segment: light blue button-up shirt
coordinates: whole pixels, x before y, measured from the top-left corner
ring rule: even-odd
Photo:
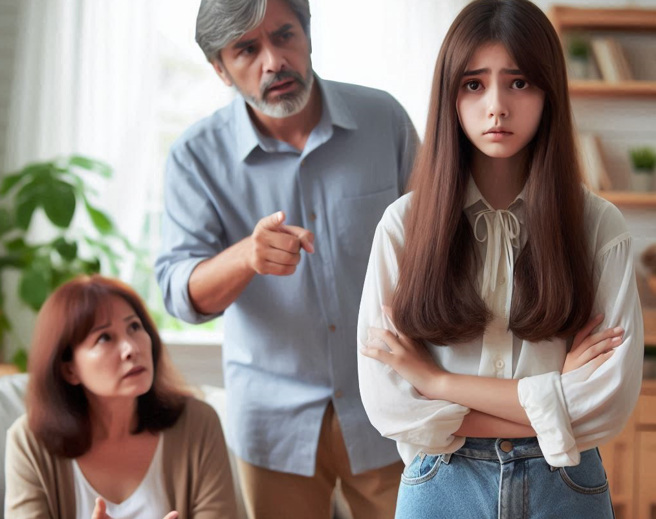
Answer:
[[[362,405],[358,389],[356,327],[362,287],[375,228],[386,207],[402,194],[413,162],[418,137],[404,109],[388,93],[363,87],[317,80],[322,94],[322,116],[302,151],[261,134],[253,125],[242,97],[193,126],[173,145],[167,162],[162,250],[155,267],[168,311],[183,320],[198,323],[217,316],[197,314],[190,301],[187,288],[190,275],[196,265],[250,235],[258,220],[281,209],[287,213],[286,224],[302,226],[315,233],[315,254],[305,254],[292,276],[257,275],[225,313],[224,370],[228,404],[226,430],[229,445],[239,457],[252,464],[279,471],[313,476],[320,426],[327,403],[332,400],[337,413],[354,474],[384,466],[399,460],[393,441],[385,439],[370,425]]]

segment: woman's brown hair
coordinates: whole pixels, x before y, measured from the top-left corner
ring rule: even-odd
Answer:
[[[585,246],[583,213],[584,195],[575,147],[564,57],[557,34],[545,15],[529,0],[475,0],[461,11],[447,33],[436,63],[425,135],[411,178],[412,199],[405,223],[406,240],[392,306],[397,328],[409,337],[445,345],[467,341],[481,335],[492,316],[476,290],[476,261],[471,227],[463,211],[473,147],[461,129],[456,110],[458,91],[467,65],[475,51],[485,43],[502,43],[530,82],[545,92],[543,113],[536,135],[528,146],[525,191],[527,242],[516,261],[509,329],[520,338],[532,341],[568,336],[579,330],[590,316],[593,297],[591,260]]]
[[[84,341],[101,313],[107,311],[112,296],[120,297],[132,307],[151,339],[154,372],[153,383],[149,391],[137,398],[137,424],[134,434],[145,430],[152,432],[160,431],[173,425],[184,409],[186,394],[182,388],[181,380],[173,367],[163,346],[156,328],[143,303],[134,290],[122,282],[97,275],[79,277],[59,287],[46,301],[38,315],[30,351],[28,370],[30,374],[26,399],[29,427],[51,454],[71,458],[77,457],[90,450],[92,439],[88,402],[82,386],[68,384],[63,375],[62,364],[72,359],[73,348]]]

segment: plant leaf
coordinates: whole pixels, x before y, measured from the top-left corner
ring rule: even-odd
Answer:
[[[0,236],[12,230],[13,226],[11,213],[7,210],[3,208],[0,208]]]
[[[108,178],[112,176],[112,168],[107,164],[101,161],[78,155],[73,155],[69,157],[69,164],[80,168],[99,173],[102,177]]]
[[[74,187],[66,182],[59,180],[54,180],[50,182],[49,196],[45,197],[42,201],[43,206],[47,216],[53,224],[61,228],[68,228],[75,212],[76,202]]]
[[[4,177],[0,186],[0,195],[4,195],[8,193],[15,185],[21,181],[25,177],[20,173],[15,173],[17,174],[12,174]]]
[[[21,277],[19,285],[19,294],[21,299],[31,308],[35,311],[39,310],[45,301],[49,293],[50,280],[43,268],[34,268],[39,266],[33,264],[30,268],[24,271]]]
[[[29,228],[32,216],[37,206],[37,199],[33,197],[17,200],[16,211],[16,223],[19,228],[25,231]]]
[[[16,351],[12,357],[12,363],[17,366],[20,372],[23,373],[27,372],[27,367],[28,357],[27,353],[24,348],[21,348]]]
[[[111,233],[115,231],[114,225],[111,219],[107,214],[100,210],[94,207],[85,199],[85,206],[92,222],[94,226],[101,234],[106,235]]]
[[[65,239],[60,237],[52,244],[62,258],[67,261],[74,261],[77,257],[78,246],[76,242],[70,242]]]

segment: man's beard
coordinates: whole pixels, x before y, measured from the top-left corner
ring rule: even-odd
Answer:
[[[309,101],[314,81],[314,77],[310,63],[306,72],[306,76],[304,79],[298,72],[292,71],[282,71],[278,73],[261,86],[259,98],[245,94],[238,87],[237,89],[250,106],[267,116],[275,118],[285,118],[296,114],[303,110]],[[283,94],[276,96],[274,101],[268,101],[266,97],[270,86],[286,79],[292,79],[300,85],[300,89],[294,92]]]

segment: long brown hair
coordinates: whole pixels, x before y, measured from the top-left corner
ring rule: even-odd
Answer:
[[[510,329],[520,338],[532,341],[568,336],[577,331],[589,318],[593,299],[591,263],[585,244],[583,213],[584,195],[575,147],[564,57],[557,34],[545,15],[529,0],[475,0],[461,11],[447,33],[436,63],[425,136],[411,178],[412,199],[405,223],[405,248],[400,261],[399,280],[392,303],[396,326],[407,336],[440,344],[452,344],[470,340],[482,334],[491,316],[476,289],[475,252],[471,227],[463,211],[472,147],[460,126],[456,110],[458,91],[462,76],[474,52],[485,43],[501,42],[530,82],[545,92],[543,113],[536,135],[529,145],[525,187],[527,242],[516,261],[514,276],[514,291],[510,314]]]
[[[92,441],[88,402],[82,387],[69,384],[63,376],[62,364],[72,358],[73,348],[85,340],[100,313],[106,311],[112,296],[118,296],[127,302],[134,310],[151,339],[154,372],[153,383],[149,391],[137,398],[137,424],[134,434],[145,430],[156,432],[172,426],[183,411],[187,394],[182,388],[182,383],[171,363],[154,324],[139,296],[127,285],[117,280],[95,275],[79,277],[59,287],[46,301],[38,315],[30,351],[28,370],[30,374],[26,398],[29,427],[36,437],[52,454],[70,458],[80,456],[89,450]]]

